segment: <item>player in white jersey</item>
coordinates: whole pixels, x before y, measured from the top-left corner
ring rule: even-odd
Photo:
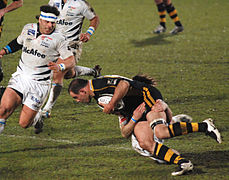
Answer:
[[[69,46],[75,56],[76,64],[80,58],[82,50],[82,42],[89,42],[90,38],[97,28],[99,23],[99,17],[95,13],[93,9],[89,4],[89,3],[84,0],[50,0],[49,5],[57,7],[60,12],[60,14],[57,21],[56,28],[66,36],[69,42]],[[78,65],[67,72],[62,72],[55,74],[53,78],[53,82],[49,97],[47,102],[43,109],[43,117],[50,117],[50,112],[56,101],[62,89],[63,83],[63,78],[67,79],[72,78],[78,76],[87,75],[91,75],[95,77],[99,76],[101,68],[98,65],[93,68],[83,67]],[[85,18],[89,20],[90,24],[88,29],[86,33],[82,33],[82,28],[83,22]]]
[[[22,48],[22,53],[17,70],[12,76],[4,93],[1,100],[0,111],[0,134],[3,130],[6,122],[8,118],[20,104],[23,104],[19,119],[19,123],[22,128],[27,128],[38,121],[40,116],[36,116],[47,96],[51,85],[52,72],[66,71],[75,66],[75,62],[73,54],[68,47],[65,36],[61,33],[55,30],[55,24],[59,11],[54,7],[47,5],[45,5],[40,7],[41,12],[38,25],[37,23],[25,25],[20,35],[6,46],[0,51],[0,58],[7,54],[16,52]],[[56,63],[60,55],[64,61],[60,64]]]

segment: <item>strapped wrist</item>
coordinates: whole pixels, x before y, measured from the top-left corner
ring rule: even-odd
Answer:
[[[66,68],[64,63],[60,63],[62,64],[58,64],[60,71],[64,71]]]
[[[135,120],[132,116],[131,119],[135,124],[137,121],[138,120]]]
[[[90,35],[93,35],[94,31],[95,33],[95,28],[92,26],[90,26],[88,30],[87,29],[87,33]]]

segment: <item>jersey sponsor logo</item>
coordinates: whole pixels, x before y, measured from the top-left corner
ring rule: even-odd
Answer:
[[[28,31],[28,35],[33,35],[34,37],[35,34],[35,30],[33,29],[29,29]]]
[[[33,48],[31,49],[26,48],[28,47],[23,47],[23,50],[22,51],[28,54],[30,54],[35,56],[40,57],[44,59],[46,56],[45,54],[42,54],[37,51],[39,50],[34,50]]]
[[[56,6],[58,9],[60,7],[60,3],[57,3],[57,2],[53,5]]]
[[[69,26],[73,24],[74,23],[66,21],[63,19],[64,20],[61,19],[57,21],[56,24],[65,25],[65,26],[69,25]]]

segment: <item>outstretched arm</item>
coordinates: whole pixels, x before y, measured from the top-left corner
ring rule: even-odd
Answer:
[[[49,69],[54,71],[55,72],[63,71],[68,70],[74,67],[75,65],[75,61],[74,56],[71,56],[67,58],[61,61],[62,62],[58,64],[58,63],[53,62],[49,62],[48,67],[49,65]],[[60,62],[59,60],[58,62]]]
[[[17,0],[19,1],[14,1],[6,7],[0,10],[0,18],[5,15],[3,14],[7,14],[6,13],[14,10],[22,6],[23,4],[23,0]]]
[[[142,116],[145,110],[146,110],[144,101],[143,103],[138,106],[133,113],[133,115],[131,119],[126,125],[122,125],[122,124],[120,125],[121,129],[121,133],[123,137],[127,138],[131,135],[134,130],[134,128],[137,122]]]
[[[13,53],[21,49],[22,47],[22,45],[17,42],[17,38],[13,40],[6,46],[0,51],[0,57],[1,59],[4,55],[8,54]]]

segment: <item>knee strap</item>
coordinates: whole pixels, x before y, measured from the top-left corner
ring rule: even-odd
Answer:
[[[163,118],[159,118],[154,120],[150,123],[150,128],[151,126],[152,130],[154,130],[155,126],[159,124],[165,124],[166,125],[167,124],[165,120]]]

